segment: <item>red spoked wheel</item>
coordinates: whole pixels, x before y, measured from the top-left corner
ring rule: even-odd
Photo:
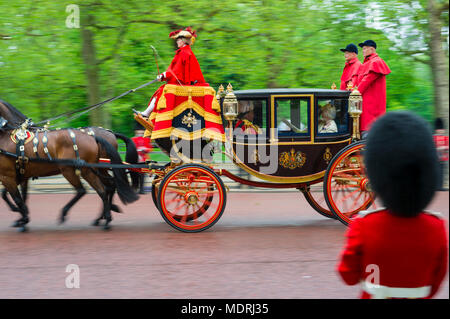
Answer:
[[[326,202],[323,190],[323,183],[322,182],[312,185],[308,185],[305,189],[301,189],[302,192],[307,201],[311,206],[315,210],[320,214],[325,217],[329,218],[336,219],[335,215],[331,212]]]
[[[162,216],[167,223],[176,229],[185,232],[200,232],[214,225],[220,218],[225,208],[226,202],[226,192],[225,187],[222,181],[216,173],[208,167],[197,164],[188,164],[178,167],[167,174],[160,184],[158,194],[158,208]]]
[[[363,161],[364,142],[360,141],[352,144],[341,150],[333,159],[328,166],[324,179],[324,193],[326,201],[332,213],[345,225],[349,224],[359,211],[366,210],[374,203],[375,197],[370,188],[369,181],[365,174],[365,169]]]

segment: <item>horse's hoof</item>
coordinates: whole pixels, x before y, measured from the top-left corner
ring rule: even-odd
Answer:
[[[19,230],[20,233],[25,233],[29,231],[29,230],[27,226],[24,225],[20,227]]]
[[[12,227],[16,227],[16,228],[24,226],[27,222],[24,222],[26,221],[20,219],[20,220],[15,221],[12,225]]]
[[[60,225],[63,224],[66,220],[66,218],[64,217],[60,217],[58,221],[59,226]]]
[[[111,226],[109,224],[105,224],[103,227],[103,230],[107,231],[111,230]]]
[[[96,219],[98,220],[94,220],[94,223],[93,221],[92,226],[99,226],[100,224],[100,220]]]

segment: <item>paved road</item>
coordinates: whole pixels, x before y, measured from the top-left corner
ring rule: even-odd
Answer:
[[[176,231],[166,224],[153,205],[150,195],[145,195],[137,202],[124,207],[125,215],[114,214],[113,228],[109,233],[89,225],[100,211],[100,202],[96,195],[87,195],[73,209],[66,224],[59,226],[56,222],[59,210],[71,196],[66,194],[30,195],[31,220],[29,233],[22,234],[9,227],[18,214],[9,212],[4,203],[0,202],[0,298],[226,298],[358,298],[359,287],[344,286],[334,271],[338,255],[343,244],[346,227],[339,222],[325,218],[313,211],[300,193],[253,193],[230,193],[224,215],[216,225],[203,233],[187,234]],[[65,271],[68,264],[77,264],[80,272],[80,289],[66,289],[66,278],[74,273]],[[431,205],[430,209],[441,211],[447,220],[449,215],[448,192],[440,192]],[[448,276],[437,297],[449,298]]]

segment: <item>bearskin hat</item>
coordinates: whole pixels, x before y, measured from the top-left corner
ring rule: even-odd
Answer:
[[[366,172],[373,190],[382,201],[385,207],[394,214],[407,217],[419,214],[431,201],[437,188],[438,180],[438,158],[430,127],[426,121],[413,113],[405,111],[399,111],[388,113],[377,120],[373,125],[368,134],[364,154],[364,160],[366,167]]]
[[[444,128],[444,124],[442,118],[436,118],[435,121],[435,130],[443,130]]]

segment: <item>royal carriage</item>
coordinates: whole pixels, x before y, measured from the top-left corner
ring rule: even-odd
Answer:
[[[219,220],[225,209],[228,191],[220,176],[225,176],[239,183],[257,187],[272,188],[294,188],[300,190],[313,208],[323,216],[337,219],[347,225],[358,212],[373,205],[374,197],[364,172],[363,157],[364,143],[359,136],[359,116],[361,112],[362,98],[357,90],[315,89],[265,89],[234,91],[229,84],[226,90],[221,86],[217,93],[203,90],[201,94],[196,86],[180,86],[170,89],[163,105],[157,104],[161,112],[155,112],[147,123],[137,114],[134,118],[150,129],[163,125],[163,130],[157,131],[155,142],[171,157],[171,162],[163,167],[151,163],[148,169],[138,169],[142,173],[153,174],[152,198],[165,221],[173,227],[183,232],[199,232],[211,227]],[[240,177],[212,162],[212,152],[218,149],[243,170],[253,176],[251,180]],[[211,141],[225,142],[222,149]]]

